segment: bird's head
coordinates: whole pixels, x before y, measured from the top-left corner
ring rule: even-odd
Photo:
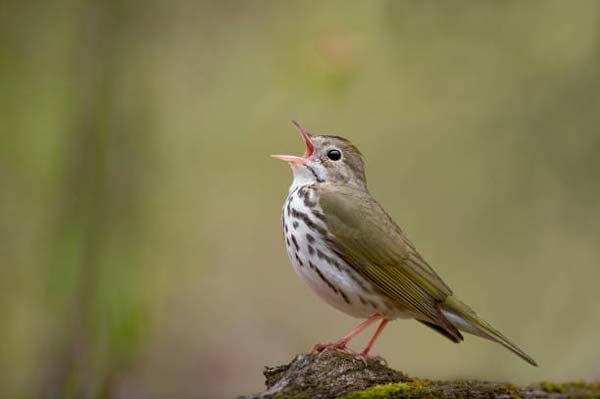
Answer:
[[[313,135],[304,129],[297,121],[292,121],[305,142],[305,152],[303,156],[277,155],[272,157],[288,162],[294,172],[294,184],[308,184],[317,182],[350,185],[366,190],[366,180],[362,155],[356,146],[346,139],[342,137],[330,135]]]

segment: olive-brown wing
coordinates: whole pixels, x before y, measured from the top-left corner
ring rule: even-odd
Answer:
[[[462,338],[459,332],[444,316],[440,311],[439,304],[452,294],[451,290],[418,253],[402,231],[377,202],[366,192],[343,187],[330,187],[324,186],[320,189],[319,204],[323,211],[328,230],[332,236],[329,242],[333,250],[366,279],[375,285],[397,305],[414,313],[415,318],[433,323],[440,326],[457,338]]]

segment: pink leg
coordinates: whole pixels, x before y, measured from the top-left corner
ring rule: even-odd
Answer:
[[[370,317],[339,340],[331,343],[322,344],[318,344],[314,345],[310,352],[311,354],[318,351],[327,352],[332,351],[338,349],[346,351],[350,353],[355,354],[346,347],[347,343],[354,337],[360,333],[372,324],[383,317],[377,314]]]
[[[366,345],[364,349],[360,354],[368,358],[368,354],[371,348],[375,341],[389,321],[390,320],[383,319],[375,332]]]

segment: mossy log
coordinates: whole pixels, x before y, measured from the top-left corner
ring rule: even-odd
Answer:
[[[327,399],[333,398],[354,399],[433,398],[439,399],[450,398],[470,398],[483,399],[494,398],[511,399],[516,398],[531,399],[600,398],[600,384],[592,384],[580,382],[562,384],[550,383],[542,383],[521,387],[506,383],[498,383],[466,380],[448,381],[436,381],[409,377],[403,373],[392,369],[374,360],[364,361],[342,352],[332,352],[316,355],[297,355],[290,364],[274,367],[267,367],[264,372],[267,390],[259,394],[246,396],[246,399],[291,398],[298,399],[302,398]]]

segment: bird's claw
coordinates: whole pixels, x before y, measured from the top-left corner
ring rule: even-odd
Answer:
[[[346,346],[348,341],[335,341],[337,342],[326,343],[322,344],[322,343],[315,344],[311,349],[310,354],[320,353],[318,355],[325,353],[331,352],[337,350],[350,354],[354,356],[358,355],[358,354]]]
[[[387,361],[383,357],[375,355],[371,355],[367,353],[363,352],[357,352],[349,348],[346,341],[338,341],[330,343],[319,343],[314,345],[311,349],[310,354],[318,353],[318,357],[322,354],[338,350],[339,351],[349,354],[357,359],[361,360],[367,365],[368,361],[375,361],[387,365]]]

